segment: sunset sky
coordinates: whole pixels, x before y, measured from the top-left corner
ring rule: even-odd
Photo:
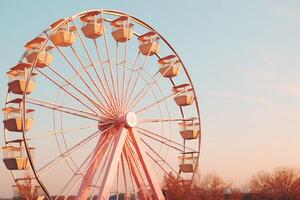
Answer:
[[[250,1],[230,0],[189,0],[185,1],[179,0],[126,1],[118,0],[113,1],[79,0],[69,1],[65,0],[33,1],[3,0],[0,6],[0,81],[0,98],[4,105],[4,99],[7,87],[7,79],[5,72],[17,63],[24,50],[23,45],[52,23],[60,18],[70,16],[82,11],[98,8],[106,8],[120,10],[136,16],[150,24],[167,39],[180,55],[183,61],[187,67],[195,85],[196,91],[200,104],[203,132],[200,162],[200,169],[203,174],[214,171],[225,179],[232,181],[238,185],[246,183],[253,173],[262,170],[269,170],[281,166],[296,167],[300,168],[300,16],[300,2],[295,0],[254,0]],[[12,177],[1,161],[0,164],[0,196],[11,196]],[[3,136],[0,135],[0,145],[3,146]]]

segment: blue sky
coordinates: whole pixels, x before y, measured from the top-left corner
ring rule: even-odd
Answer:
[[[260,0],[246,1],[213,1],[192,0],[188,1],[173,0],[161,1],[156,0],[148,1],[95,1],[91,0],[79,1],[54,0],[50,1],[26,1],[9,0],[1,2],[0,11],[1,33],[0,42],[0,99],[4,99],[7,80],[5,72],[16,63],[22,54],[24,44],[49,25],[59,18],[70,16],[78,12],[96,8],[106,8],[120,10],[138,17],[149,23],[168,40],[181,56],[189,71],[193,80],[200,103],[203,127],[203,142],[200,162],[203,173],[213,170],[228,180],[232,180],[238,184],[243,184],[254,173],[260,170],[270,170],[275,167],[282,166],[300,167],[299,151],[300,131],[300,55],[300,5],[299,1]],[[12,180],[1,161],[0,168],[0,196],[9,196]],[[4,139],[1,137],[1,146]]]

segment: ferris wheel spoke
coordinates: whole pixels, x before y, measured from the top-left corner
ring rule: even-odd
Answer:
[[[44,139],[43,138],[54,136],[57,135],[62,135],[67,133],[71,133],[75,134],[76,133],[84,130],[98,127],[98,123],[97,125],[93,125],[81,127],[78,128],[68,129],[60,131],[56,131],[52,132],[54,131],[44,133],[40,133],[40,135],[26,138],[28,140]]]
[[[69,168],[70,168],[73,173],[74,171],[74,170],[72,166],[71,167],[72,163],[75,167],[76,168],[78,169],[78,165],[75,162],[72,156],[70,155],[69,154],[69,158],[71,162],[71,164],[66,157],[65,159],[64,159]],[[59,142],[59,137],[58,139],[57,135],[55,135],[55,139],[58,146],[58,148],[61,155],[63,153],[62,148]],[[66,140],[64,135],[62,135],[63,141],[66,149],[68,150],[69,148],[66,142]]]
[[[59,199],[61,195],[62,195],[69,185],[74,178],[80,174],[80,170],[88,160],[91,156],[94,151],[95,150],[92,150],[81,164],[76,171],[66,183],[63,187],[60,192],[59,191],[55,199],[55,200]]]
[[[118,105],[116,93],[115,82],[114,77],[113,79],[112,65],[110,57],[109,48],[106,36],[106,28],[104,28],[103,35],[105,46],[106,53],[109,67],[110,77],[112,82],[113,90],[114,97],[115,101],[114,100],[115,105]],[[102,11],[100,14],[101,14],[102,19],[104,19]]]
[[[71,45],[71,48],[72,50],[75,55],[75,56],[80,63],[85,72],[91,81],[92,83],[99,93],[99,94],[103,96],[102,92],[98,86],[95,82],[89,71],[88,71],[84,65],[84,64],[80,57],[76,52],[74,48]],[[99,103],[103,106],[103,105],[100,99],[99,98],[91,88],[86,82],[86,81],[82,80],[84,81],[86,85],[97,99],[98,99]],[[107,111],[112,117],[114,115],[112,114],[108,111]],[[106,98],[104,97],[103,97],[104,99]]]
[[[144,97],[145,99],[146,95],[148,95],[151,90],[152,89],[154,85],[157,85],[158,86],[160,81],[162,80],[164,76],[172,66],[170,65],[165,71],[163,74],[162,73],[156,81],[155,78],[158,74],[159,74],[161,73],[157,72],[151,76],[150,80],[155,84],[153,84],[149,85],[148,89],[146,84],[133,99],[131,102],[132,105],[133,103],[133,109]],[[144,91],[144,93],[139,99],[138,101],[138,97],[143,93]],[[134,102],[135,101],[137,102]]]
[[[107,95],[107,92],[101,80],[99,73],[93,60],[92,59],[87,47],[81,35],[78,30],[78,28],[74,21],[72,20],[73,23],[76,28],[77,35],[78,35],[82,45],[83,45],[85,52],[88,58],[91,63],[91,64],[101,86],[102,86],[103,90],[106,95],[106,98],[102,93],[102,92],[95,82],[94,81],[90,76],[91,75],[88,75],[91,79],[94,85],[95,86],[102,97],[107,105],[108,106],[110,107],[110,105],[107,101],[107,98],[109,98],[109,95]],[[82,61],[79,56],[76,55],[76,56],[80,62],[84,69],[85,69],[84,65],[83,65]],[[74,49],[73,47],[72,50]]]
[[[73,94],[64,88],[65,87],[59,84],[46,74],[40,70],[36,69],[36,70],[44,76],[50,81],[55,84],[55,85],[61,89],[76,100],[91,111],[96,114],[96,112],[89,106],[78,97]],[[89,101],[93,104],[91,105],[95,106],[98,110],[99,108],[95,102],[93,100],[89,99]]]
[[[82,185],[87,186],[88,186],[92,183],[86,184],[84,179],[87,178],[92,181],[92,180],[94,177],[94,175],[90,176],[89,175],[92,169],[93,171],[96,170],[97,172],[97,167],[94,167],[95,163],[98,163],[97,165],[98,167],[99,161],[101,162],[102,159],[101,159],[104,153],[103,149],[107,148],[112,142],[112,139],[113,135],[108,135],[110,136],[105,135],[103,138],[103,140],[99,140],[99,142],[92,152],[93,152],[93,156],[91,156],[91,160],[90,160],[88,165],[85,168],[83,172],[79,171],[79,177],[75,183],[73,185],[69,191],[67,196],[64,198],[66,199],[69,197],[74,190],[76,186],[80,183],[81,177],[83,177],[82,184]],[[80,196],[77,195],[76,199],[87,199],[87,198]],[[83,192],[89,192],[88,190],[84,190]],[[81,191],[80,189],[79,193],[80,195],[80,191]]]
[[[149,51],[145,58],[143,63],[139,71],[138,76],[135,80],[130,93],[129,92],[129,96],[125,106],[125,108],[127,108],[129,103],[131,99],[131,97],[136,87],[135,87],[139,80],[141,76],[142,72],[146,66],[146,64],[148,60],[150,53],[150,51]],[[152,42],[150,49],[152,49],[153,44]]]
[[[37,174],[39,177],[43,175],[49,171],[51,169],[57,165],[61,162],[66,159],[66,157],[70,156],[72,152],[73,153],[76,152],[80,147],[86,143],[90,142],[93,138],[97,136],[97,133],[99,133],[99,131],[95,132],[95,133],[88,137],[89,140],[86,139],[82,141],[76,145],[64,152],[59,155],[59,156],[47,163],[39,169],[37,170]],[[92,136],[94,137],[91,137]]]
[[[180,152],[183,152],[183,150],[177,147],[167,143],[170,141],[166,141],[159,139],[158,139],[144,132],[139,131],[137,132],[149,138],[161,143],[162,144],[163,144],[176,150]]]
[[[157,82],[155,80],[151,82],[150,81],[152,80],[146,82],[148,83],[136,94],[128,104],[128,110],[130,110],[135,107],[135,105],[139,103],[139,101],[143,99],[148,93],[148,92],[153,91],[153,87],[151,86],[156,85],[158,86]]]
[[[152,88],[150,89],[152,90],[150,90],[153,96],[156,100],[157,102],[158,100],[157,96]],[[151,83],[148,81],[142,76],[141,77],[142,79],[146,84],[147,85],[150,87]],[[135,107],[132,107],[130,103],[129,103],[127,107],[127,110],[131,110]],[[160,106],[160,104],[158,103],[159,108]],[[163,94],[161,91],[161,90],[159,91]]]
[[[124,107],[124,98],[123,100],[124,96],[125,88],[126,75],[126,71],[127,57],[128,44],[128,40],[126,40],[125,46],[124,57],[123,72],[122,86],[121,101],[120,99],[121,103],[121,108],[123,111]],[[129,23],[127,23],[127,29],[129,29]]]
[[[143,64],[142,65],[139,70],[138,77],[134,80],[133,85],[130,90],[128,98],[126,103],[125,104],[125,105],[126,110],[131,99],[131,97],[136,87],[136,85],[138,82],[142,74],[142,72],[144,69],[148,60],[149,56],[147,56],[144,60]]]
[[[157,80],[154,79],[157,74],[158,76],[159,72],[157,72],[152,76],[150,76],[150,80],[151,82],[143,87],[131,101],[129,104],[129,110],[133,109],[137,106],[139,102],[145,98],[149,93],[150,92],[153,90],[153,86],[155,86],[159,87],[159,82],[163,76],[162,76]],[[161,91],[160,87],[159,90]],[[147,74],[149,75],[148,72]]]
[[[157,101],[159,101],[157,96],[153,90],[152,88],[151,91],[151,92],[153,96],[156,100]],[[155,104],[157,105],[161,116],[162,116],[162,112],[160,103],[157,103],[159,104]],[[147,81],[142,75],[142,79],[147,83],[145,84],[150,85],[149,81],[148,83]],[[169,110],[167,106],[167,104],[165,101],[165,106],[166,104],[168,114],[169,114]],[[143,121],[140,121],[144,119],[139,119],[139,122],[143,123]],[[160,92],[162,93],[161,89]]]
[[[149,138],[150,138],[164,144],[165,145],[167,145],[172,148],[181,152],[183,152],[183,150],[181,150],[185,147],[187,149],[193,152],[197,152],[193,149],[185,146],[180,143],[174,141],[168,138],[162,136],[146,129],[138,126],[136,127],[140,130],[138,132],[143,135],[148,137]],[[168,143],[172,143],[173,145],[168,144]],[[175,145],[177,146],[172,146]],[[181,147],[182,149],[180,149]]]
[[[169,98],[174,97],[174,96],[185,92],[183,91],[179,91],[181,92],[174,93],[167,96],[165,96],[159,100],[149,105],[142,108],[135,112],[135,113],[139,113],[143,112],[148,109],[151,108],[156,105],[160,103],[169,99]]]
[[[159,164],[159,162],[152,156],[147,152],[146,153],[151,160],[158,166],[159,166],[160,169],[166,174],[168,174],[167,170],[163,168],[161,164]],[[174,171],[175,173],[175,170]]]
[[[136,113],[140,113],[145,111],[150,108],[151,108],[164,101],[176,95],[173,94],[169,94],[171,95],[165,96],[162,98],[158,100],[153,103],[142,108],[137,111],[134,112]]]
[[[100,103],[102,103],[98,96],[95,93],[91,88],[87,82],[84,79],[81,74],[74,66],[71,62],[66,56],[60,49],[57,45],[53,44],[64,59],[72,69],[78,76],[82,82],[83,82],[86,87],[93,95],[99,102]],[[63,78],[64,81],[68,80],[62,76],[56,71],[51,67],[48,65],[49,68],[61,78]],[[82,66],[85,71],[87,71],[86,70],[85,66]],[[92,103],[95,105],[98,105],[93,101]],[[81,90],[80,93],[82,94]],[[71,47],[72,49],[74,48],[72,47]],[[76,87],[73,85],[74,87],[72,88]],[[76,91],[78,89],[77,87]],[[77,55],[76,53],[75,55]],[[40,71],[39,69],[38,71]],[[100,94],[102,94],[101,92]],[[84,96],[86,96],[85,94]]]
[[[156,100],[157,102],[158,100],[158,98],[153,89],[151,87],[151,92],[153,96]],[[141,77],[144,82],[146,82],[146,84],[150,86],[151,82],[150,84],[142,75]],[[159,111],[162,115],[162,112],[160,103],[156,104],[158,105]],[[158,87],[160,92],[163,96],[163,92],[161,90],[159,86]],[[169,110],[167,106],[167,111],[169,114]],[[166,107],[167,105],[167,103],[165,102]],[[131,110],[133,109],[129,109],[127,110]]]
[[[163,118],[165,119],[159,118],[155,118],[139,119],[139,123],[148,123],[163,122],[177,122],[188,121],[192,121],[200,118],[192,117],[190,118]]]
[[[127,95],[128,97],[128,92],[130,91],[128,91],[131,84],[131,79],[132,81],[133,74],[136,70],[136,65],[140,55],[141,54],[140,51],[139,51],[132,65],[132,70],[131,68],[130,72],[131,70],[130,75],[126,83],[126,91],[124,93],[123,101],[122,103],[125,107],[125,105],[128,100]]]
[[[101,105],[99,105],[85,93],[82,91],[77,87],[70,81],[64,77],[52,67],[48,65],[49,69],[52,71],[62,79],[70,86],[86,98],[90,100],[88,101],[92,101],[92,103],[97,104],[103,113],[107,113],[111,114],[105,107],[100,100],[96,95],[97,94],[94,94],[91,88],[87,86],[97,99],[100,104]]]
[[[76,144],[74,145],[66,151],[54,159],[47,163],[39,169],[37,171],[38,176],[40,176],[46,172],[51,168],[55,166],[59,163],[66,157],[67,157],[78,150],[79,149],[84,145],[88,144],[90,142],[98,136],[99,136],[100,130],[98,130],[86,138],[82,140]],[[109,130],[110,128],[110,127],[108,128],[101,133],[103,134]]]
[[[120,87],[119,72],[118,56],[118,52],[119,44],[120,43],[116,42],[116,51],[115,49],[116,53],[115,51],[116,56],[115,61],[116,65],[115,63],[116,77],[116,84],[117,90],[116,88],[117,92],[117,99],[116,99],[118,104],[119,105],[117,105],[119,109],[121,108],[120,97]]]
[[[37,99],[35,98],[27,97],[26,100],[26,102],[31,104],[36,105],[41,107],[59,111],[65,113],[80,117],[96,121],[99,121],[99,119],[104,118],[106,118],[105,117],[95,114],[89,112],[76,109],[62,105],[58,104],[51,103],[44,100]]]
[[[146,83],[147,83],[139,93],[135,96],[131,102],[128,107],[129,107],[128,110],[133,110],[146,96],[150,92],[155,95],[153,87],[154,84],[157,88],[159,92],[162,96],[164,98],[165,96],[161,88],[158,83],[158,81],[154,80],[154,76],[159,73],[157,72],[156,74],[152,75],[145,70],[144,69],[145,74],[150,77],[150,81],[146,81]],[[167,100],[164,100],[165,106],[166,104],[167,112],[169,113],[168,105],[166,101]],[[138,100],[138,95],[139,97],[144,91],[144,93]],[[148,87],[148,90],[145,89]],[[154,99],[158,100],[157,98]]]
[[[103,61],[102,61],[100,52],[97,42],[98,41],[94,39],[94,44],[96,49],[97,55],[99,61],[103,76],[104,76],[104,80],[106,84],[107,88],[109,92],[109,93],[108,95],[106,90],[104,90],[109,101],[110,107],[114,109],[116,112],[116,109],[114,105],[113,104],[114,100],[113,100],[114,98],[113,97],[112,90],[108,82],[108,78],[107,77],[105,69],[104,71]],[[103,87],[104,89],[104,86]]]
[[[161,161],[165,164],[174,172],[180,177],[177,171],[163,158],[154,150],[155,149],[151,147],[145,140],[141,139],[142,142],[157,156],[160,160]],[[162,167],[161,163],[160,165],[159,163],[154,157],[149,154],[151,153],[146,152],[149,157],[166,173],[164,174],[168,174],[168,171]]]
[[[93,156],[92,161],[91,159],[89,166],[85,169],[87,170],[83,173],[83,177],[80,188],[77,194],[77,198],[78,200],[82,199],[86,199],[89,195],[88,187],[92,184],[93,178],[98,170],[102,160],[104,160],[104,162],[99,173],[99,177],[101,177],[103,171],[108,161],[107,161],[113,146],[114,142],[114,134],[111,134],[107,140],[104,137],[102,141],[100,141],[100,139],[95,149],[96,150],[97,150]],[[107,157],[104,159],[105,155]],[[97,187],[97,183],[96,181],[96,185]]]

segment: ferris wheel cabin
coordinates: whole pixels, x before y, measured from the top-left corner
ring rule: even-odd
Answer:
[[[95,39],[103,35],[104,33],[104,27],[103,22],[105,21],[101,18],[97,18],[97,14],[101,13],[99,11],[95,11],[87,14],[81,17],[80,19],[84,24],[84,25],[81,29],[85,36],[86,37],[91,39]]]
[[[23,140],[19,139],[21,140],[16,140],[10,141],[10,144],[13,144],[8,146],[2,147],[3,153],[3,161],[5,165],[8,170],[26,170],[30,168],[30,165],[28,157],[26,153],[26,150],[23,144]],[[29,147],[29,151],[31,156],[34,157],[34,154],[35,148],[31,147]],[[15,144],[17,143],[18,145]]]
[[[51,35],[50,39],[56,46],[65,47],[71,46],[75,41],[76,39],[76,35],[75,31],[77,30],[75,26],[70,26],[69,22],[63,23],[65,24],[60,25],[64,20],[65,19],[60,19],[51,25],[51,28],[54,30],[59,24],[58,30],[57,30]]]
[[[180,166],[179,164],[180,170],[184,173],[192,173],[196,171],[197,169],[197,167],[198,157],[194,155],[194,152],[186,152],[188,153],[183,153],[183,155],[179,157],[178,156],[179,160]]]
[[[19,104],[19,107],[14,107],[10,106],[3,109],[2,110],[4,114],[4,118],[3,122],[4,124],[4,128],[8,130],[8,131],[17,132],[23,132],[24,130],[22,120],[23,118],[21,106],[22,100],[20,97],[9,102],[9,103],[18,104]],[[32,109],[27,109],[25,115],[25,131],[27,131],[31,129],[32,128],[33,120],[33,114],[34,110]]]
[[[10,69],[7,73],[7,75],[9,79],[8,88],[9,86],[9,91],[15,94],[17,94],[22,95],[25,91],[26,84],[28,76],[28,68],[29,68],[33,65],[29,63],[19,63],[14,67]],[[28,82],[27,91],[26,89],[26,94],[30,94],[35,89],[36,85],[34,78],[36,74],[37,73],[32,73],[29,81]]]
[[[157,54],[159,50],[160,46],[158,42],[160,39],[157,34],[153,31],[151,31],[147,33],[140,36],[138,39],[140,43],[139,49],[142,54],[147,56],[151,56]]]
[[[160,67],[159,71],[162,76],[167,78],[171,78],[175,77],[179,74],[180,66],[180,62],[176,56],[174,55],[171,55],[164,57],[158,60],[158,65],[159,63]]]
[[[133,31],[132,29],[134,25],[131,23],[129,23],[128,18],[127,16],[122,16],[116,19],[111,22],[111,26],[113,27],[112,35],[114,39],[118,42],[125,42],[129,40],[133,37]]]
[[[180,123],[179,122],[180,129],[180,133],[183,139],[188,140],[197,139],[199,137],[200,131],[199,126],[199,122],[197,122],[191,121],[193,122],[188,121],[184,121]]]
[[[190,84],[183,84],[173,87],[173,91],[175,95],[174,99],[177,105],[182,106],[186,106],[191,105],[194,101],[195,97],[194,95],[194,91]]]
[[[25,56],[28,63],[35,64],[35,67],[42,68],[51,64],[53,59],[53,57],[51,54],[51,50],[54,48],[51,46],[47,46],[43,47],[43,43],[44,43],[46,39],[43,37],[36,37],[25,45],[26,51],[26,56]]]

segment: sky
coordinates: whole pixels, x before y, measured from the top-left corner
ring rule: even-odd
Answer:
[[[2,0],[0,7],[0,98],[4,104],[7,79],[5,72],[17,62],[23,53],[23,45],[56,20],[60,18],[70,16],[89,9],[104,8],[120,10],[136,16],[152,25],[155,29],[167,39],[180,55],[188,70],[195,85],[197,96],[200,102],[200,109],[202,120],[203,133],[200,162],[200,169],[202,174],[214,171],[225,179],[232,181],[238,185],[243,184],[255,173],[261,170],[269,171],[276,167],[285,166],[299,168],[300,136],[300,55],[300,2],[296,0],[264,0],[243,1],[235,0],[191,0],[185,1],[177,0],[127,1],[117,0],[113,1],[77,0],[28,1]],[[12,179],[2,162],[0,162],[0,196],[10,196]],[[0,135],[0,145],[3,146],[3,137]]]

